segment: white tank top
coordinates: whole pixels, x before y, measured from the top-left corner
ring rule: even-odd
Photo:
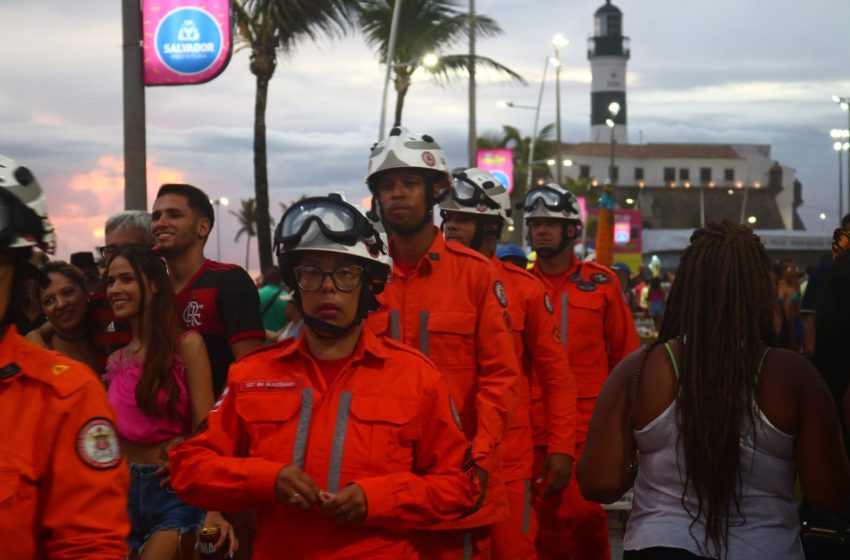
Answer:
[[[794,453],[794,437],[775,428],[755,404],[758,423],[754,448],[751,426],[745,417],[741,432],[741,466],[742,470],[741,517],[734,510],[729,521],[727,560],[778,559],[804,560],[799,537],[800,523],[793,491],[795,475]],[[665,411],[642,429],[633,431],[640,454],[638,471],[634,485],[634,500],[624,539],[624,550],[638,550],[651,547],[669,547],[685,549],[699,556],[717,557],[717,552],[712,548],[700,550],[705,528],[699,523],[690,528],[692,520],[681,504],[684,479],[678,465],[684,466],[684,452],[678,445],[677,404],[675,399]],[[691,512],[695,512],[697,500],[690,489],[685,500]],[[678,377],[678,369],[671,351],[671,358]]]

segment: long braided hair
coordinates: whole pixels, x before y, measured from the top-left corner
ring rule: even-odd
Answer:
[[[704,525],[704,540],[698,544],[702,552],[724,558],[728,543],[728,531],[731,518],[741,519],[740,498],[742,471],[740,448],[742,431],[748,423],[755,438],[757,422],[754,406],[756,375],[765,344],[774,345],[773,313],[767,254],[759,238],[746,226],[725,220],[721,223],[712,222],[692,233],[690,245],[683,254],[677,276],[671,291],[657,340],[645,349],[637,363],[637,378],[651,349],[671,339],[679,339],[683,345],[677,401],[680,444],[684,452],[684,484],[681,503],[691,518],[691,529],[698,524]],[[696,498],[696,509],[688,505],[686,497],[690,490]]]

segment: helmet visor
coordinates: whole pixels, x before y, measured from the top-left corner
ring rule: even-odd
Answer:
[[[499,204],[488,196],[478,187],[467,179],[465,175],[455,176],[454,187],[451,191],[451,196],[455,202],[461,205],[469,207],[474,207],[482,204],[497,211],[500,207]]]
[[[559,192],[549,187],[538,187],[528,192],[525,197],[523,203],[524,210],[528,213],[540,204],[544,205],[547,209],[554,211],[561,211],[572,206],[564,195],[564,193]]]
[[[359,242],[374,245],[380,245],[380,239],[372,226],[358,209],[341,200],[332,197],[320,197],[310,198],[300,201],[286,211],[275,233],[275,245],[279,256],[284,251],[296,249],[306,235],[312,231],[311,236],[316,234],[316,227],[326,239],[333,243],[354,247]]]

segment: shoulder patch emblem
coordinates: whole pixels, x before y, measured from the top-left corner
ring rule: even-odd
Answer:
[[[497,280],[494,284],[493,288],[497,299],[503,308],[508,308],[508,301],[504,287],[501,281]]]
[[[548,292],[547,292],[545,293],[544,294],[544,305],[547,311],[551,314],[553,314],[554,310],[552,302]]]
[[[93,469],[102,470],[113,468],[120,463],[122,456],[120,445],[113,423],[108,418],[98,417],[90,420],[81,428],[77,436],[76,444],[78,455],[85,465]]]
[[[581,281],[577,283],[577,288],[582,291],[587,292],[594,292],[597,288],[596,284],[592,282]]]
[[[607,275],[603,273],[595,273],[590,275],[590,279],[597,284],[609,284],[612,282],[611,278]]]

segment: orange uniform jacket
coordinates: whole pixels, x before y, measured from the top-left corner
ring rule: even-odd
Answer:
[[[485,257],[455,242],[447,242],[440,231],[413,272],[406,276],[398,266],[393,267],[393,278],[380,295],[381,308],[367,320],[374,331],[420,349],[435,363],[444,377],[459,414],[463,429],[472,446],[472,456],[478,466],[488,472],[486,499],[479,513],[450,526],[457,529],[485,525],[509,516],[498,446],[505,434],[510,416],[516,408],[518,367],[509,327],[508,303],[503,286],[494,267]]]
[[[533,465],[531,415],[531,380],[536,377],[542,389],[542,402],[550,428],[547,442],[548,452],[575,456],[576,386],[554,317],[554,309],[544,286],[533,274],[494,257],[493,261],[506,287],[515,347],[522,369],[519,385],[519,404],[504,443],[503,464],[506,482],[531,478]]]
[[[100,380],[89,368],[62,355],[33,345],[9,326],[0,342],[0,421],[4,427],[0,445],[0,559],[74,559],[113,560],[124,558],[127,552],[126,539],[130,529],[127,511],[129,474],[114,427],[114,418]]]
[[[560,286],[554,286],[546,275],[542,273],[536,263],[532,270],[543,282],[552,299],[557,327],[563,325],[563,295],[567,294],[567,346],[570,365],[575,378],[578,398],[596,398],[610,371],[627,355],[640,346],[632,316],[622,295],[617,278],[611,270],[594,262],[580,263],[575,255]]]
[[[465,439],[452,415],[447,388],[435,367],[415,351],[396,342],[379,340],[365,328],[351,359],[328,387],[302,338],[258,349],[231,366],[226,391],[208,416],[206,430],[170,452],[172,487],[187,502],[209,509],[232,510],[256,506],[258,530],[254,548],[254,559],[289,558],[407,558],[416,554],[405,531],[464,515],[478,498],[476,486],[461,469],[466,449]],[[280,470],[289,463],[302,468],[319,487],[333,493],[354,482],[362,487],[367,498],[367,517],[362,523],[350,526],[327,519],[318,510],[303,511],[275,501],[275,481]]]

